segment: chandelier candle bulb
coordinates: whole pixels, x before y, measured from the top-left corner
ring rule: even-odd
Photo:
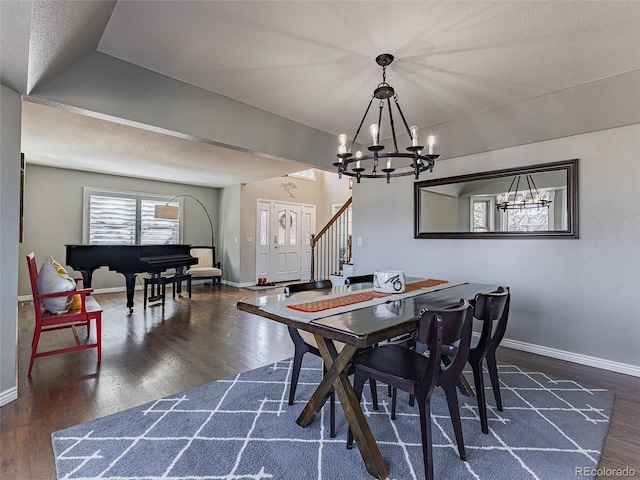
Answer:
[[[338,154],[345,154],[346,152],[346,135],[344,134],[340,134],[338,138],[339,140]]]
[[[379,145],[378,144],[378,132],[379,134],[378,125],[373,123],[370,127],[370,131],[372,138],[372,144],[375,146]]]
[[[416,126],[412,126],[411,128],[410,126],[410,131],[412,142],[412,146],[418,146],[418,127]]]
[[[357,151],[355,157],[356,155],[356,168],[359,169],[361,168],[361,161],[362,153],[361,151]]]
[[[392,168],[392,161],[393,160],[389,159],[387,161],[387,167],[385,168],[390,169]]]
[[[433,155],[433,147],[435,143],[435,136],[431,135],[427,137],[428,151],[429,155]]]

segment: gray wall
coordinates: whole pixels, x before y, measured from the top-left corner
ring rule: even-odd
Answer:
[[[25,206],[24,241],[19,250],[19,296],[31,295],[25,256],[33,251],[40,265],[49,254],[64,265],[66,256],[65,244],[82,244],[83,187],[91,187],[133,192],[139,192],[170,195],[189,194],[197,198],[204,204],[212,219],[216,237],[217,255],[221,261],[223,254],[220,250],[220,233],[217,228],[218,220],[218,189],[199,187],[137,179],[112,175],[106,175],[28,164],[28,158],[25,179]],[[194,199],[184,198],[184,242],[195,245],[200,244],[209,245],[211,241],[211,230],[202,207]],[[124,277],[103,267],[94,273],[92,287],[95,289],[124,288]]]
[[[0,206],[0,268],[2,275],[2,288],[0,288],[0,406],[17,398],[16,361],[17,329],[17,305],[16,300],[18,287],[16,280],[18,273],[19,213],[20,161],[21,98],[19,94],[0,84]]]
[[[242,214],[243,214],[241,202],[241,185],[234,186],[221,189],[220,202],[220,228],[222,239],[220,260],[224,263],[224,276],[227,282],[231,284],[237,284],[240,275],[241,261],[241,252],[240,241]]]
[[[511,286],[513,298],[505,344],[542,354],[639,375],[640,369],[640,315],[637,308],[636,292],[640,291],[640,227],[636,206],[640,204],[639,124],[444,160],[437,164],[432,176],[436,178],[575,158],[579,158],[580,239],[526,240],[522,239],[504,240],[437,240],[413,239],[413,219],[412,196],[405,194],[412,180],[392,179],[390,184],[367,182],[353,188],[354,237],[363,237],[363,245],[359,248],[354,241],[354,263],[357,274],[383,268],[404,270],[408,275]],[[381,219],[385,219],[385,230],[380,229]]]

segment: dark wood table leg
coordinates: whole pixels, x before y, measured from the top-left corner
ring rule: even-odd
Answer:
[[[341,372],[351,360],[353,353],[349,353],[351,346],[346,346],[338,356],[336,352],[337,358],[331,360],[332,366],[327,365],[327,371],[319,385],[314,392],[296,422],[300,426],[305,427],[310,423],[315,415],[323,405],[326,397],[332,387],[335,380]],[[334,352],[335,348],[332,343]]]
[[[329,390],[333,386],[340,400],[341,405],[356,440],[357,445],[363,459],[368,472],[374,477],[380,479],[387,479],[388,471],[359,403],[348,377],[344,372],[345,368],[349,363],[358,349],[354,346],[345,345],[339,354],[338,354],[332,341],[315,334],[316,341],[327,369],[327,373],[307,404],[297,421],[298,425],[305,426],[309,424],[317,410],[322,404]]]

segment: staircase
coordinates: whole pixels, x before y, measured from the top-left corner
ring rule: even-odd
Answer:
[[[352,242],[351,227],[352,223],[351,212],[352,196],[345,203],[324,227],[315,235],[311,234],[311,256],[310,277],[311,281],[330,279],[331,274],[338,274],[342,271],[343,263],[351,263],[352,253]]]

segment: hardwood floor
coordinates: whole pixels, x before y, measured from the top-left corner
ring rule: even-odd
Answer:
[[[208,382],[292,356],[293,346],[284,325],[238,311],[235,305],[240,298],[258,296],[278,290],[252,291],[225,286],[219,291],[195,284],[192,298],[167,299],[164,313],[158,304],[143,310],[142,292],[136,292],[134,313],[128,314],[124,293],[100,294],[95,297],[103,307],[103,354],[101,364],[97,364],[94,350],[36,359],[31,379],[26,376],[34,321],[33,306],[29,303],[19,306],[18,323],[18,400],[0,408],[0,480],[55,479],[55,471],[50,435],[54,431],[113,413]],[[630,469],[640,478],[640,379],[531,354],[500,348],[499,361],[602,387],[616,392],[615,410],[599,469]],[[69,331],[43,336],[44,345],[62,344],[68,340]],[[598,475],[598,479],[619,478],[613,471]]]

